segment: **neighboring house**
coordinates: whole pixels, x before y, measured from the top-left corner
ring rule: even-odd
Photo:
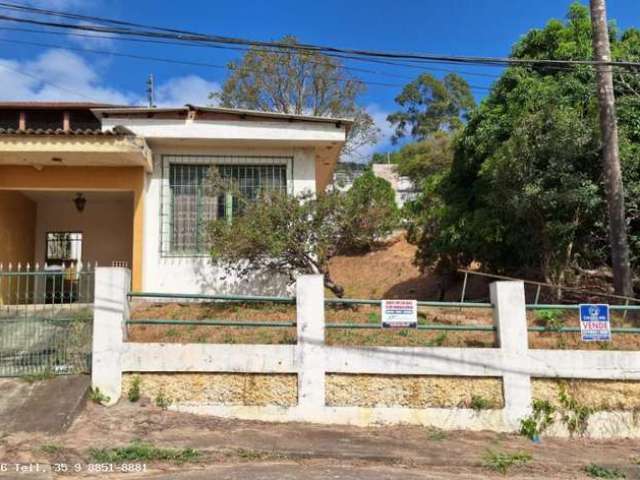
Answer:
[[[224,218],[230,221],[237,212],[237,201],[232,192],[219,192],[214,196],[208,195],[202,187],[212,166],[224,178],[232,179],[243,194],[255,198],[262,190],[275,189],[291,193],[323,191],[330,181],[351,123],[347,120],[196,106],[173,108],[146,108],[74,103],[0,102],[0,263],[53,265],[95,262],[102,266],[125,265],[131,267],[133,289],[151,292],[259,292],[280,291],[282,285],[267,273],[256,273],[256,279],[241,282],[212,265],[208,255],[207,225],[212,219]]]
[[[407,202],[413,200],[417,197],[418,191],[412,181],[407,177],[399,175],[397,171],[397,165],[393,164],[372,164],[373,173],[377,176],[386,180],[390,183],[395,193],[396,204],[401,207]]]

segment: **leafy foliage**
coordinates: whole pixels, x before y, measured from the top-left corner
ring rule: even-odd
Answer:
[[[437,262],[453,268],[478,260],[486,268],[497,272],[539,275],[551,283],[563,284],[573,268],[588,268],[606,263],[608,258],[606,210],[601,173],[596,91],[594,72],[590,67],[559,68],[515,66],[508,68],[479,107],[470,113],[468,123],[455,138],[453,160],[449,172],[427,176],[422,182],[423,194],[412,236],[419,247],[417,262],[424,267]],[[635,76],[627,75],[617,84],[622,162],[628,202],[628,215],[633,262],[637,265],[640,247],[640,164],[636,161],[640,144],[640,95],[640,84]],[[552,20],[542,29],[531,30],[513,47],[512,58],[591,59],[591,27],[587,8],[575,2],[571,7],[566,22]],[[631,29],[620,37],[614,29],[611,33],[614,56],[629,60],[640,57],[640,33]]]
[[[554,423],[555,408],[549,401],[534,399],[532,406],[532,414],[525,418],[521,419],[520,430],[520,434],[527,437],[532,440],[539,436],[550,426]]]
[[[576,433],[582,437],[587,431],[589,419],[594,410],[582,404],[568,392],[565,385],[561,385],[559,395],[559,401],[562,408],[562,421],[567,428],[571,437],[573,437]]]
[[[474,106],[475,102],[468,84],[463,78],[454,73],[449,74],[440,80],[429,74],[420,74],[417,79],[405,86],[402,91],[395,99],[401,110],[390,114],[386,119],[396,128],[392,140],[396,142],[408,133],[417,140],[423,140],[440,131],[453,131],[461,127],[467,114]]]
[[[592,463],[588,465],[584,468],[585,473],[590,477],[594,478],[615,479],[622,479],[626,478],[626,474],[618,469],[605,467],[597,464]]]
[[[243,213],[231,223],[221,220],[212,223],[210,227],[212,260],[222,263],[225,268],[241,275],[247,275],[257,270],[286,274],[293,282],[296,275],[305,273],[322,274],[325,280],[325,286],[338,296],[342,296],[344,289],[330,278],[327,262],[338,253],[371,247],[378,241],[393,231],[398,220],[398,211],[394,201],[393,191],[388,183],[368,172],[357,180],[351,190],[345,193],[336,190],[315,196],[305,193],[295,196],[279,193],[266,194],[257,201],[246,201],[243,205]]]
[[[226,107],[252,109],[256,110],[354,119],[354,124],[348,135],[348,140],[343,152],[349,154],[362,146],[375,143],[378,136],[378,131],[370,115],[362,108],[357,105],[357,99],[365,90],[365,84],[354,77],[345,69],[340,61],[316,51],[287,48],[299,44],[294,36],[286,36],[280,42],[283,48],[251,47],[239,62],[233,61],[228,65],[230,74],[220,92],[210,95]]]

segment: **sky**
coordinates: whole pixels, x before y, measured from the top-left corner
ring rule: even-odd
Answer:
[[[530,29],[542,27],[550,18],[564,18],[571,0],[355,0],[248,0],[238,1],[185,0],[179,1],[129,0],[13,0],[39,7],[212,34],[260,40],[276,40],[287,34],[296,35],[301,42],[359,49],[478,56],[507,56],[515,42]],[[111,38],[86,38],[62,34],[55,35],[12,31],[6,28],[41,28],[0,21],[0,100],[57,100],[109,102],[121,104],[145,104],[145,83],[150,73],[154,75],[157,105],[210,104],[209,93],[217,91],[227,75],[226,63],[239,57],[241,52],[231,50],[126,42]],[[384,82],[392,85],[369,85],[359,101],[370,112],[381,132],[379,142],[360,151],[354,160],[365,159],[374,151],[384,152],[394,148],[390,143],[391,129],[385,117],[396,109],[394,99],[404,85],[420,74],[421,70],[350,61],[347,66],[376,70],[379,74],[357,73],[364,82]],[[477,100],[481,100],[501,70],[486,67],[434,65],[434,69],[446,69],[460,72],[472,86]],[[640,27],[640,0],[608,0],[609,19],[615,19],[620,28]],[[117,57],[107,53],[114,52],[216,65],[211,67],[178,65],[156,61]],[[442,76],[449,72],[431,70],[432,75]],[[23,45],[15,41],[36,43],[40,45]],[[106,53],[94,53],[87,50],[99,50]]]

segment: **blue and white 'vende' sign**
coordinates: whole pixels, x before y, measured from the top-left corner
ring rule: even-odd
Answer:
[[[417,300],[382,300],[382,312],[381,319],[383,328],[417,328]]]
[[[579,304],[581,336],[582,341],[611,341],[611,331],[610,324],[609,305],[605,304]]]

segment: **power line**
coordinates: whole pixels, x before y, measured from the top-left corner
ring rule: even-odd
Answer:
[[[58,48],[67,50],[120,57],[173,64],[220,69],[227,70],[227,66],[223,65],[201,62],[178,60],[162,57],[158,57],[101,50],[44,43],[0,38],[0,42],[33,46],[48,48]],[[401,88],[405,86],[403,84],[378,82],[354,78],[332,77],[332,79],[341,82],[347,82],[352,81],[359,84],[388,87]],[[475,85],[469,85],[470,89],[487,90],[491,88]],[[256,72],[263,72],[263,69],[247,69],[243,67],[246,70]]]
[[[119,35],[129,35],[156,38],[171,38],[175,39],[209,43],[256,46],[287,50],[343,54],[386,59],[399,59],[432,62],[448,62],[462,64],[478,64],[492,66],[525,65],[552,66],[598,65],[603,66],[640,67],[639,62],[617,61],[600,62],[591,60],[520,59],[501,57],[483,57],[439,55],[419,53],[393,52],[331,47],[308,44],[287,44],[279,42],[261,41],[192,32],[120,21],[108,18],[79,15],[58,11],[36,8],[18,4],[5,2],[0,2],[0,6],[11,9],[24,11],[44,15],[87,20],[121,26],[115,27],[108,27],[92,25],[81,25],[59,22],[12,17],[5,15],[0,16],[4,20],[58,28],[108,33]],[[134,31],[129,27],[139,28]]]
[[[174,45],[201,48],[211,48],[246,52],[251,49],[248,47],[238,47],[173,41],[148,39],[142,38],[116,37],[83,33],[22,28],[3,26],[0,30],[15,32],[30,33],[61,36],[62,35],[82,38],[99,39],[107,39],[122,42],[133,42],[147,44]],[[328,55],[334,58],[386,65],[416,69],[422,71],[446,72],[451,73],[488,78],[498,78],[502,75],[485,73],[464,71],[451,69],[439,68],[398,61],[386,61],[374,59],[358,58],[342,55]],[[342,65],[343,69],[350,71],[375,74],[383,76],[413,80],[415,76],[399,74],[383,71],[366,69],[364,68]],[[272,52],[274,49],[262,49],[256,48],[255,51],[260,52]],[[311,60],[306,60],[312,63],[324,63]]]

